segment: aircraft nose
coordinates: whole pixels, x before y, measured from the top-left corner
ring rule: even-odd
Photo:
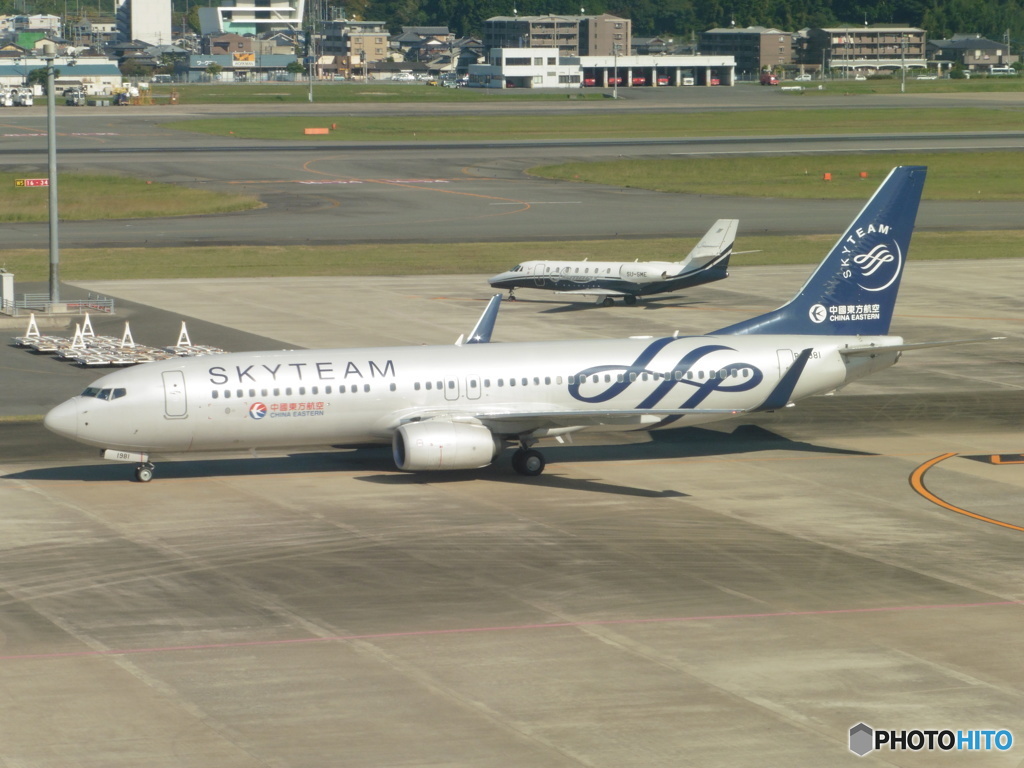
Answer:
[[[60,404],[49,411],[44,418],[44,427],[58,435],[72,439],[76,439],[78,431],[78,404],[76,399],[71,399]]]

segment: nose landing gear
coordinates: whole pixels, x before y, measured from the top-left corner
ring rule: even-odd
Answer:
[[[147,462],[137,466],[135,470],[135,476],[137,481],[145,483],[151,481],[153,476],[154,464]]]

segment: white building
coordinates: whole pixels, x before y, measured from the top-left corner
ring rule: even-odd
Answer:
[[[121,0],[116,13],[116,20],[119,39],[124,42],[137,40],[153,45],[164,45],[172,43],[173,39],[171,28],[171,0]]]
[[[198,11],[202,35],[229,33],[259,35],[265,32],[279,30],[301,30],[304,11],[304,0],[226,0],[225,4],[211,7],[200,7]]]
[[[732,86],[735,82],[735,59],[731,56],[660,56],[590,56],[559,58],[557,48],[495,48],[490,51],[488,64],[469,65],[469,85],[479,87],[503,88],[656,87],[701,86]]]
[[[478,87],[501,88],[580,88],[582,80],[581,70],[578,64],[564,64],[559,62],[559,48],[491,48],[487,64],[469,65],[469,84]]]

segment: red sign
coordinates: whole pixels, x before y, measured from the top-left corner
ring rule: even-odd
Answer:
[[[49,178],[39,178],[37,179],[15,179],[15,187],[49,187]]]

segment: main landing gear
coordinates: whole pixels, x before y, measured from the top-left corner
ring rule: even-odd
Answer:
[[[604,307],[609,307],[614,305],[615,301],[611,296],[606,296],[597,300],[599,304]],[[623,298],[623,303],[628,306],[633,306],[637,304],[637,297],[634,295],[625,295]]]
[[[136,480],[143,483],[151,481],[153,476],[154,464],[148,462],[137,465],[135,473]]]
[[[513,468],[518,474],[530,477],[539,476],[544,470],[546,463],[542,454],[538,451],[533,449],[529,449],[524,446],[516,450],[512,456],[512,464]]]

